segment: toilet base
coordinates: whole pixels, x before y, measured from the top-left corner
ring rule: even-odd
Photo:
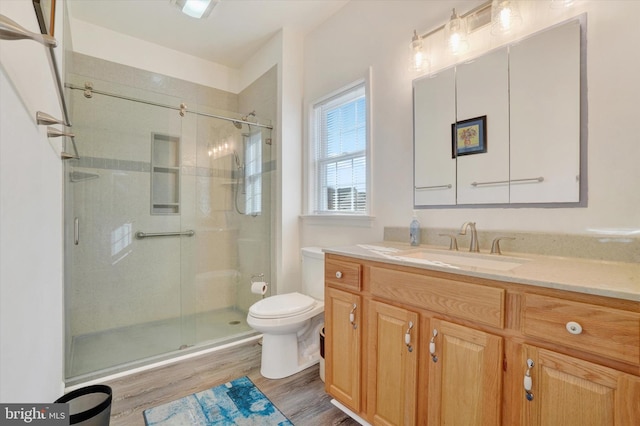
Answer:
[[[319,363],[320,359],[319,344],[319,331],[323,324],[323,315],[319,315],[311,320],[311,324],[301,336],[295,333],[289,334],[263,334],[262,352],[261,361],[261,375],[266,378],[271,379],[278,379],[287,377]]]

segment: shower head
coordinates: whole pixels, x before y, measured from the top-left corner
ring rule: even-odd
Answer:
[[[234,149],[233,154],[234,158],[237,169],[240,170],[243,168],[243,164],[241,162],[238,153]]]

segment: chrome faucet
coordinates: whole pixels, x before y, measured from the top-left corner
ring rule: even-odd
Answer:
[[[479,252],[479,248],[477,235],[476,226],[475,222],[466,221],[462,226],[459,235],[466,235],[467,228],[471,228],[471,239],[469,251],[472,252]]]

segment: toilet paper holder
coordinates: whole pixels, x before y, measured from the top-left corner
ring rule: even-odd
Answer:
[[[266,292],[269,284],[264,281],[265,276],[263,272],[258,274],[252,274],[250,281],[251,285],[250,285],[252,293],[257,294],[261,294],[262,298],[266,297]]]

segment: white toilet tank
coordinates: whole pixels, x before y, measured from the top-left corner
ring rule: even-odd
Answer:
[[[318,300],[324,300],[324,254],[321,248],[317,247],[307,247],[301,249],[302,253],[302,293],[310,296]]]

